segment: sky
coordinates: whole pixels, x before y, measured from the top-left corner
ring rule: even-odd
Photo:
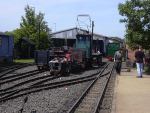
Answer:
[[[119,15],[118,6],[119,3],[123,3],[126,1],[124,0],[1,0],[0,7],[0,30],[1,32],[10,31],[20,27],[21,17],[25,15],[25,13],[24,9],[27,4],[30,6],[35,8],[36,13],[41,12],[45,14],[45,21],[49,22],[48,23],[48,25],[52,30],[53,32],[62,30],[72,28],[77,26],[77,15],[86,14],[88,14],[95,25],[94,28],[94,32],[101,35],[108,36],[124,38],[125,32],[125,25],[124,23],[120,23],[119,20],[123,18],[123,17]],[[81,21],[87,20],[85,21],[88,25],[88,18],[86,17],[80,16],[79,18],[80,22],[79,20],[80,25],[84,25]]]

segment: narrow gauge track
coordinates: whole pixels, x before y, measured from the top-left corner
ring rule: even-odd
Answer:
[[[6,93],[6,92],[0,95],[3,97],[0,98],[0,102],[2,102],[16,98],[21,96],[31,94],[29,93],[39,92],[39,91],[51,89],[58,88],[71,85],[78,84],[84,82],[91,81],[89,80],[94,80],[98,73],[99,73],[102,71],[98,72],[89,76],[84,77],[76,78],[73,79],[60,81],[51,83],[36,85],[32,85],[26,88],[16,89],[18,90],[12,90]],[[108,64],[104,67],[105,68],[101,70],[104,70],[106,68]],[[109,73],[106,73],[101,76],[104,76]]]
[[[0,96],[4,96],[5,95],[16,91],[21,89],[20,87],[24,85],[27,85],[23,87],[22,88],[33,87],[37,85],[41,84],[47,81],[56,79],[60,77],[61,76],[56,76],[46,75],[44,76],[36,77],[29,80],[24,81],[16,84],[12,86],[8,87],[4,89],[2,89],[1,88],[0,93],[1,91]],[[15,88],[17,89],[14,89]]]
[[[0,64],[0,72],[2,72],[12,68],[16,68],[15,67],[20,65],[16,64]]]
[[[13,86],[12,83],[8,85],[4,86],[6,87],[3,86],[1,87],[0,92],[1,92],[0,95],[1,96],[12,92],[20,89],[20,87],[23,88],[20,86],[27,85],[24,87],[28,88],[26,87],[32,87],[43,83],[50,82],[50,81],[58,78],[62,76],[57,75],[57,76],[46,75],[48,74],[44,75],[46,74],[43,75],[45,76],[41,75],[38,77],[37,76],[33,77],[33,75],[30,79],[24,80],[25,79],[20,80],[23,82],[17,81],[16,82]],[[10,77],[6,77],[1,80],[4,80],[8,78],[12,78],[11,80],[6,80],[9,82],[13,81],[14,78],[14,82],[16,79],[13,77],[15,76],[8,76]],[[94,75],[93,76],[99,73],[100,72],[97,72],[93,74],[90,76]],[[3,81],[3,83],[8,83],[5,81]],[[26,83],[30,83],[29,85]],[[21,74],[22,75],[25,75],[23,74],[25,73]],[[23,78],[22,76],[20,77]],[[18,78],[18,75],[17,76]]]
[[[24,65],[20,65],[10,66],[12,67],[5,69],[7,70],[3,70],[0,74],[0,78],[1,78],[6,75],[14,71],[28,66],[32,65],[34,64],[22,64]]]
[[[14,67],[15,67],[15,65],[11,66],[13,65],[0,65],[0,72],[2,72]]]
[[[29,77],[36,74],[40,73],[42,73],[37,70],[32,70],[34,71],[31,71],[23,73],[18,74],[5,77],[1,78],[0,79],[0,85],[8,83],[14,81],[28,77]]]
[[[101,102],[102,104],[102,100],[106,90],[108,84],[114,68],[114,65],[112,66],[111,67],[110,73],[106,76],[104,77],[100,77],[104,71],[101,72],[93,81],[87,88],[83,93],[81,96],[76,102],[70,109],[67,113],[99,113]],[[108,69],[107,70],[108,72]]]

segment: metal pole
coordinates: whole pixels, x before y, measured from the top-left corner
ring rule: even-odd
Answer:
[[[39,22],[39,34],[38,45],[38,49],[40,49],[40,20]]]
[[[54,23],[54,29],[56,33],[56,23]]]
[[[93,37],[94,25],[94,21],[92,21],[92,28],[91,41],[91,52],[92,54],[93,46]]]

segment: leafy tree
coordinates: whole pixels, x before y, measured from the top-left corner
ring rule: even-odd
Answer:
[[[22,32],[24,35],[24,37],[27,37],[34,42],[35,42],[36,48],[37,49],[47,49],[50,45],[50,36],[49,34],[51,30],[49,29],[46,21],[44,21],[44,14],[40,12],[38,12],[40,13],[36,15],[35,13],[35,9],[27,5],[25,8],[25,16],[22,16],[22,20],[20,24],[20,28]],[[43,41],[44,41],[46,42],[44,43],[39,43]],[[45,41],[46,40],[48,41]]]
[[[25,8],[25,15],[21,17],[20,28],[18,28],[10,32],[6,32],[6,34],[13,35],[14,37],[15,50],[16,56],[21,56],[22,58],[25,57],[29,57],[33,56],[33,50],[36,49],[45,49],[49,48],[50,45],[52,45],[51,36],[50,34],[51,30],[48,26],[46,21],[44,19],[44,14],[40,12],[37,14],[36,15],[35,9],[27,5]],[[32,45],[28,46],[30,45],[27,43],[21,43],[25,38],[23,39],[24,36],[30,40],[31,40]],[[32,41],[33,43],[34,41],[35,46],[34,48]]]
[[[139,45],[146,49],[150,49],[150,0],[128,0],[123,4],[124,3],[120,3],[118,8],[119,10],[120,15],[124,17],[124,19],[122,19],[119,21],[125,23],[126,27],[126,36],[125,34],[126,41],[130,47],[134,49],[137,45]]]
[[[20,39],[22,38],[20,37],[24,37],[24,35],[22,31],[22,29],[18,29],[18,28],[14,30],[9,32],[10,31],[4,32],[8,35],[13,35],[14,37],[14,44],[16,48],[18,44]]]

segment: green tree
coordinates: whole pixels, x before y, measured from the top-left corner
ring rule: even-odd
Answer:
[[[22,32],[23,36],[28,38],[34,42],[36,46],[36,49],[47,49],[50,45],[50,37],[49,33],[52,31],[48,28],[47,22],[45,21],[44,20],[44,14],[40,12],[38,13],[40,14],[36,14],[35,11],[35,9],[31,7],[28,4],[25,8],[25,16],[22,16],[22,20],[20,24],[21,34]],[[41,42],[45,42],[46,43],[41,43]],[[46,40],[48,41],[45,41]]]
[[[16,48],[18,44],[20,39],[22,39],[20,38],[25,36],[23,32],[22,33],[22,29],[19,28],[18,30],[18,28],[14,30],[9,32],[10,31],[4,32],[8,35],[12,35],[14,38],[14,44]]]
[[[137,45],[139,45],[146,49],[150,49],[150,0],[128,0],[123,4],[124,3],[120,3],[118,8],[119,10],[120,15],[124,17],[124,19],[122,19],[119,21],[125,23],[126,27],[126,33],[125,35],[126,41],[130,47],[134,49]]]

